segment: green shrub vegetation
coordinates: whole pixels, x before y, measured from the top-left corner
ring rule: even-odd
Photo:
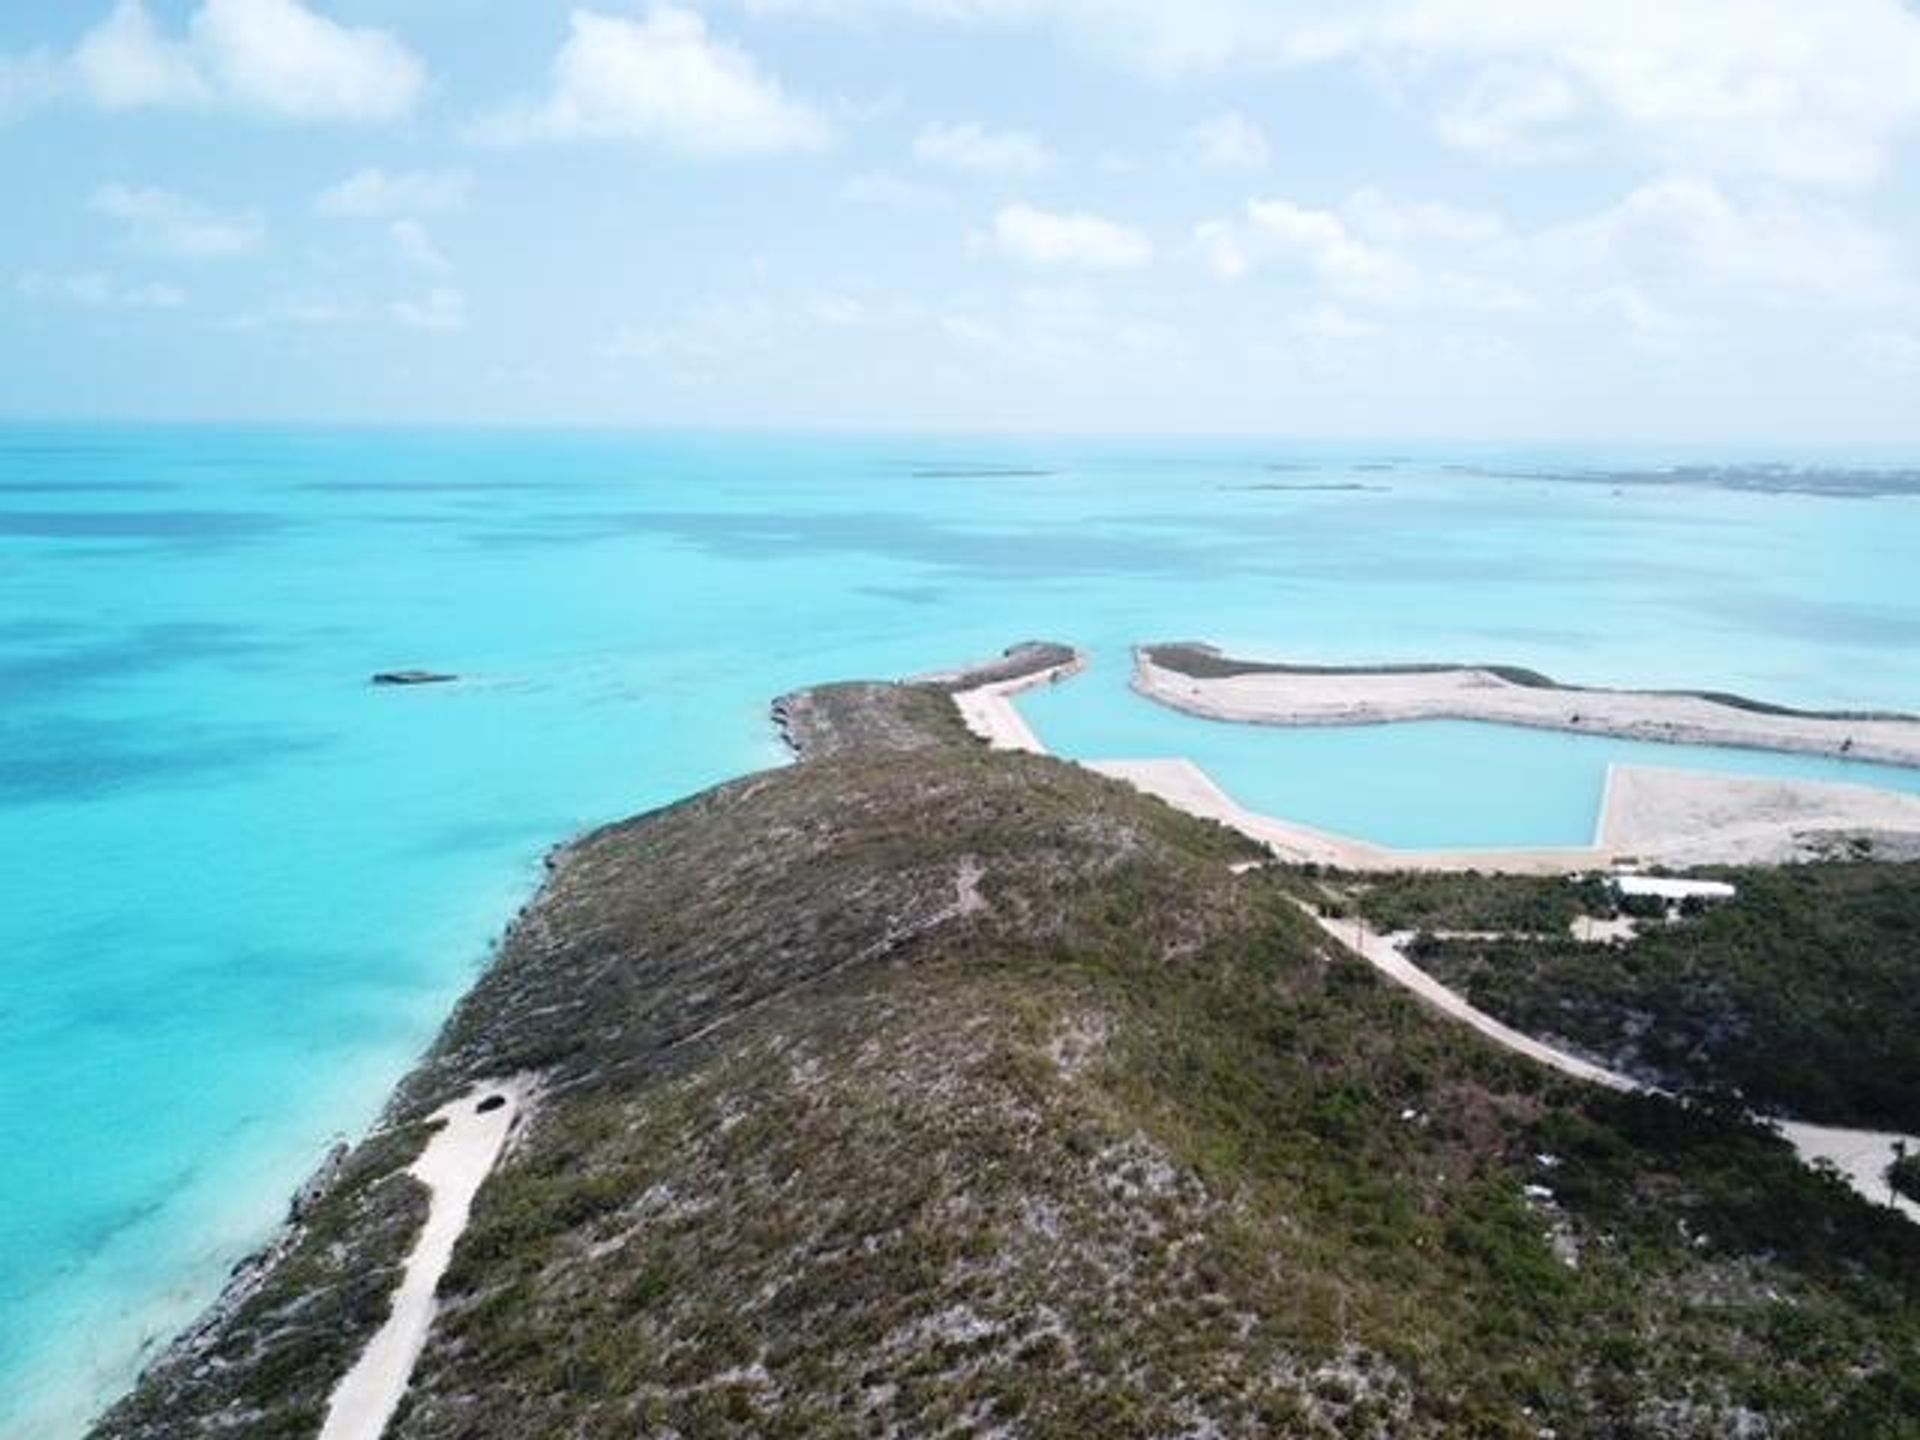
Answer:
[[[1920,1131],[1920,864],[1825,863],[1792,867],[1711,872],[1738,886],[1733,902],[1691,909],[1672,924],[1648,920],[1631,943],[1596,947],[1548,930],[1503,941],[1428,939],[1415,946],[1419,962],[1488,1011],[1523,1030],[1562,1039],[1618,1068],[1673,1088],[1723,1093],[1764,1111],[1829,1123]],[[1373,915],[1407,908],[1428,890],[1424,878],[1382,880],[1359,901]]]
[[[1610,916],[1617,907],[1611,891],[1600,879],[1574,880],[1556,877],[1438,873],[1411,873],[1348,886],[1356,908],[1374,927],[1384,931],[1501,932],[1568,937],[1574,919],[1581,915]]]
[[[814,760],[730,785],[575,844],[395,1104],[400,1118],[422,1115],[480,1078],[538,1069],[546,1088],[533,1120],[479,1195],[413,1387],[390,1433],[399,1440],[529,1437],[1152,1436],[1559,1437],[1902,1433],[1920,1401],[1920,1230],[1862,1201],[1728,1110],[1592,1091],[1532,1066],[1433,1016],[1328,941],[1292,903],[1302,876],[1230,872],[1248,845],[1110,781],[1045,758],[986,753],[920,690],[849,686],[788,711]],[[173,1429],[121,1426],[110,1435],[297,1434],[344,1361],[327,1349],[241,1388],[231,1374],[175,1372],[135,1398]]]

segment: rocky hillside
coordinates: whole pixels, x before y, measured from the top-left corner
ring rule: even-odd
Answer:
[[[391,1126],[346,1159],[278,1244],[98,1429],[100,1437],[313,1436],[331,1387],[375,1326],[420,1209],[419,1186],[400,1173],[424,1140],[419,1118],[478,1080],[535,1071],[545,1089],[533,1119],[482,1191],[443,1288],[440,1315],[392,1434],[402,1437],[1351,1436],[1895,1435],[1920,1409],[1920,1230],[1872,1209],[1739,1122],[1657,1101],[1586,1092],[1497,1053],[1388,988],[1300,918],[1283,875],[1234,872],[1244,841],[1050,758],[988,753],[963,732],[939,686],[868,685],[816,690],[781,707],[804,760],[586,837],[557,856],[549,882],[391,1108]]]

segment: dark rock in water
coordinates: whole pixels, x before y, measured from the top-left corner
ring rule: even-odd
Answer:
[[[497,1095],[491,1095],[482,1100],[476,1107],[477,1113],[487,1113],[497,1110],[506,1104],[505,1096]]]
[[[371,678],[371,683],[377,686],[412,686],[453,683],[461,677],[456,674],[419,669],[402,669],[377,672]]]

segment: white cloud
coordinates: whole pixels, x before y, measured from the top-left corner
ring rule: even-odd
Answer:
[[[416,219],[402,218],[389,223],[388,233],[396,251],[405,262],[424,269],[445,271],[450,268],[450,263],[441,252],[425,225]]]
[[[1549,262],[1565,269],[1617,276],[1648,294],[1669,293],[1677,302],[1735,295],[1741,304],[1777,308],[1797,305],[1872,310],[1914,302],[1917,292],[1897,247],[1886,235],[1846,211],[1774,195],[1739,201],[1711,182],[1675,177],[1640,185],[1617,203],[1584,220],[1544,233],[1536,246]]]
[[[544,99],[519,103],[475,126],[476,139],[505,144],[574,139],[630,140],[687,155],[706,156],[818,151],[832,142],[831,126],[814,107],[788,96],[777,78],[766,74],[748,53],[713,36],[699,12],[670,4],[656,4],[644,20],[631,20],[582,9],[572,12],[570,34],[553,63],[553,89]]]
[[[904,211],[929,211],[949,208],[953,202],[951,196],[940,188],[901,178],[882,172],[866,172],[848,177],[839,188],[842,197],[853,202]]]
[[[390,173],[377,167],[364,168],[318,194],[313,207],[322,217],[354,219],[382,219],[413,218],[456,211],[466,205],[471,178],[463,171],[418,171]]]
[[[1282,198],[1251,201],[1240,218],[1206,222],[1194,232],[1199,256],[1224,280],[1243,280],[1259,272],[1262,288],[1366,325],[1385,315],[1442,314],[1448,324],[1486,323],[1526,334],[1525,326],[1558,323],[1600,327],[1637,342],[1671,346],[1707,332],[1757,334],[1780,322],[1755,319],[1770,312],[1793,312],[1807,322],[1826,324],[1841,316],[1920,315],[1920,289],[1891,238],[1847,211],[1770,190],[1746,196],[1698,178],[1672,177],[1639,185],[1615,202],[1574,220],[1520,231],[1494,215],[1362,189],[1332,208],[1315,208]]]
[[[1271,159],[1271,145],[1263,129],[1247,117],[1236,112],[1225,112],[1196,125],[1187,132],[1186,147],[1194,163],[1205,169],[1233,171],[1257,171],[1267,168]]]
[[[1361,189],[1334,209],[1312,208],[1284,198],[1250,200],[1239,218],[1206,222],[1195,228],[1194,241],[1199,255],[1220,278],[1235,282],[1259,270],[1276,270],[1284,283],[1311,286],[1317,293],[1351,307],[1446,310],[1484,314],[1526,311],[1538,301],[1515,277],[1522,267],[1520,242],[1497,216],[1430,202],[1406,202],[1372,189]]]
[[[1383,60],[1415,71],[1449,63],[1465,76],[1441,76],[1442,134],[1460,144],[1521,154],[1538,141],[1564,141],[1576,122],[1588,131],[1621,134],[1673,163],[1715,171],[1761,173],[1799,182],[1857,184],[1881,172],[1893,144],[1920,125],[1920,14],[1898,0],[1829,0],[1811,7],[1794,0],[1594,0],[1548,5],[1511,5],[1498,0],[1377,0],[1316,28],[1311,43],[1316,56]]]
[[[1437,123],[1440,136],[1453,146],[1507,159],[1529,161],[1562,158],[1580,149],[1573,129],[1586,105],[1570,79],[1558,71],[1530,65],[1495,65],[1485,68],[1441,108]]]
[[[103,108],[114,110],[151,106],[189,106],[209,103],[213,96],[189,44],[164,38],[142,0],[119,0],[111,14],[85,35],[74,52],[73,65],[83,93]]]
[[[174,285],[158,282],[123,282],[109,273],[95,271],[52,274],[30,271],[18,277],[17,289],[24,298],[39,302],[70,304],[91,308],[176,309],[187,305],[188,297],[185,291]]]
[[[456,332],[466,329],[468,317],[467,299],[461,291],[448,287],[436,287],[420,297],[396,301],[391,308],[392,317],[405,328],[433,332]]]
[[[1616,142],[1650,154],[1663,165],[1718,174],[1757,174],[1806,183],[1862,184],[1884,172],[1894,148],[1920,127],[1920,10],[1903,0],[1362,0],[816,0],[749,0],[755,9],[852,17],[870,13],[908,14],[932,21],[1046,28],[1128,68],[1171,83],[1201,73],[1343,64],[1386,77],[1431,112],[1441,136],[1464,147],[1516,159],[1548,158],[1589,142]]]
[[[1033,177],[1049,171],[1057,161],[1053,151],[1038,138],[1024,132],[989,129],[975,122],[955,124],[929,124],[921,130],[914,141],[914,155],[921,163],[952,170],[1006,177]]]
[[[1332,211],[1309,208],[1284,199],[1248,201],[1242,221],[1205,221],[1194,232],[1203,254],[1222,278],[1239,279],[1261,264],[1282,262],[1300,265],[1338,289],[1380,294],[1405,282],[1401,267],[1390,254],[1358,238],[1344,218]]]
[[[296,0],[203,0],[179,39],[164,33],[142,0],[119,0],[112,12],[84,36],[73,54],[72,67],[81,93],[103,108],[118,110],[155,106],[185,108],[220,107],[303,121],[379,122],[399,118],[412,110],[426,87],[426,68],[401,42],[384,30],[338,24]]]
[[[1151,240],[1134,228],[1090,213],[1048,211],[1023,203],[1006,206],[995,215],[986,246],[1018,262],[1038,266],[1063,266],[1107,270],[1136,269],[1149,263],[1154,255]]]
[[[176,193],[158,188],[108,184],[95,189],[88,206],[96,213],[121,222],[130,245],[150,253],[185,259],[205,259],[238,256],[258,250],[264,239],[264,228],[256,215],[224,215]]]
[[[386,31],[339,26],[292,0],[206,0],[191,25],[195,47],[205,53],[222,88],[241,102],[266,111],[303,119],[387,120],[411,111],[425,85],[425,67]]]

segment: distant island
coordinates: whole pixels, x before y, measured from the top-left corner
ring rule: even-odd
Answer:
[[[1762,871],[1721,871],[1738,894],[1707,915],[1647,915],[1567,878],[1374,876],[1276,864],[1261,844],[1078,765],[981,743],[954,699],[1067,674],[1077,659],[1065,646],[1026,646],[995,665],[911,682],[830,684],[782,699],[775,715],[798,760],[572,841],[374,1133],[315,1176],[277,1239],[96,1427],[101,1440],[195,1436],[461,1437],[868,1434],[1561,1436],[1898,1432],[1920,1399],[1920,1226],[1815,1167],[1744,1112],[1758,1057],[1743,1034],[1837,1073],[1783,1072],[1779,1093],[1832,1123],[1911,1122],[1911,1105],[1866,1083],[1868,1059],[1913,1094],[1916,992],[1882,946],[1911,958],[1913,875],[1899,866],[1837,865],[1780,888]],[[1575,1040],[1690,1097],[1585,1082],[1506,1048],[1398,985],[1342,935],[1416,931],[1441,970],[1523,1025],[1551,1019],[1551,990],[1577,997]],[[1871,982],[1873,1009],[1770,1010],[1771,959],[1744,931],[1806,918],[1799,953],[1835,996]],[[1657,943],[1669,977],[1586,982],[1565,958],[1577,919],[1615,926],[1595,950],[1632,977],[1639,946]],[[1704,992],[1721,994],[1715,1031],[1682,1054],[1644,1048]],[[1744,979],[1716,992],[1716,953]]]
[[[1661,467],[1579,468],[1511,468],[1453,467],[1485,478],[1541,481],[1607,487],[1622,490],[1682,486],[1766,495],[1792,495],[1844,499],[1872,499],[1920,494],[1920,469],[1895,466],[1886,467],[1800,464],[1783,462],[1696,464]]]

